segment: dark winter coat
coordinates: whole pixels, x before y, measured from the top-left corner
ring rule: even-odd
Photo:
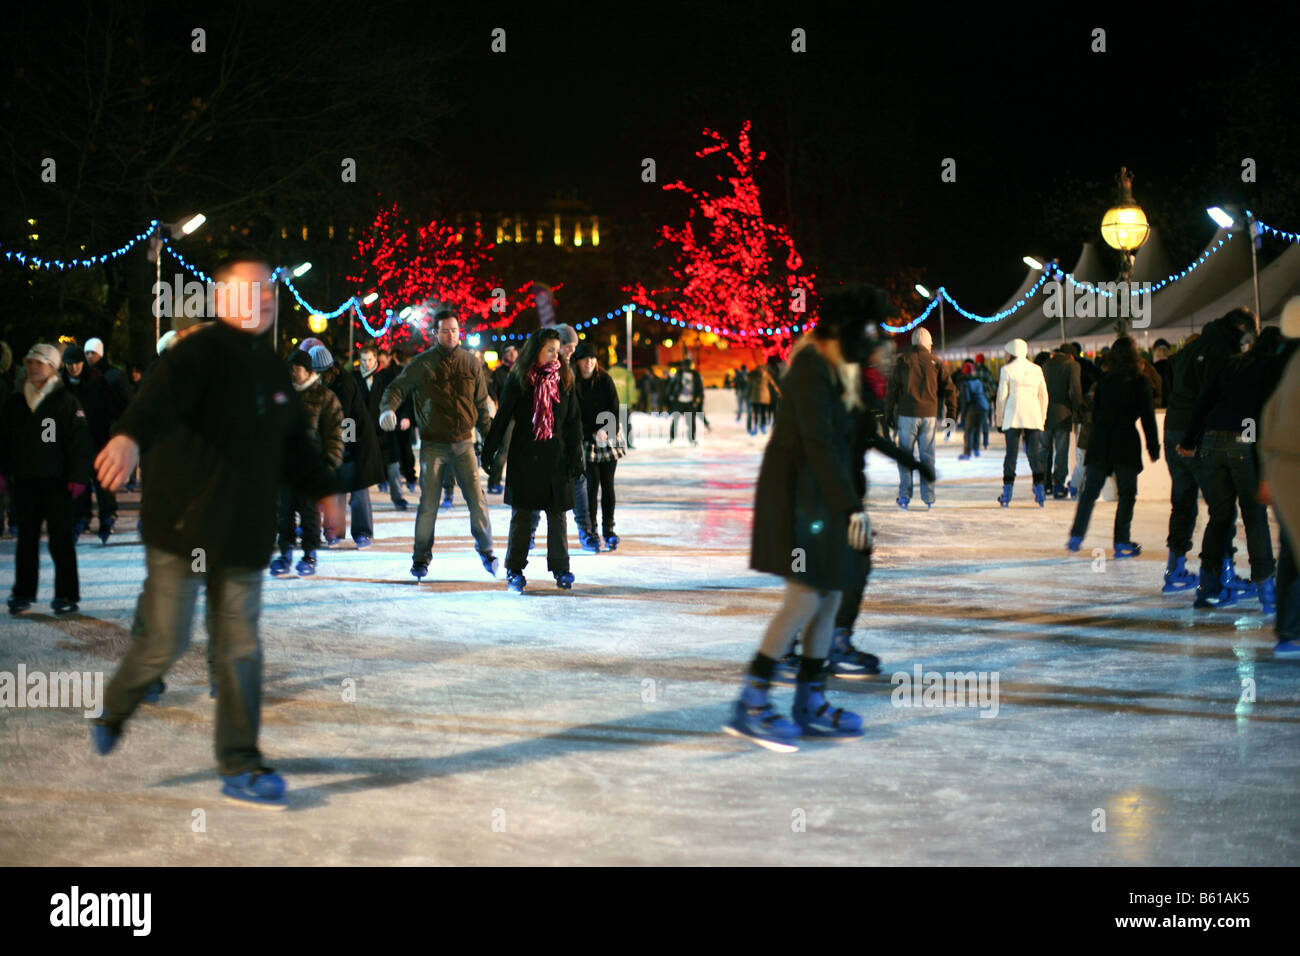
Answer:
[[[358,369],[352,373],[360,393],[365,399],[370,416],[370,420],[376,431],[376,436],[385,468],[389,465],[400,460],[401,454],[399,441],[410,442],[410,431],[398,429],[389,432],[379,429],[378,420],[383,409],[381,403],[382,397],[387,387],[397,376],[399,369],[391,366],[383,369],[377,369],[371,379],[371,386],[367,388],[364,377]],[[396,414],[399,420],[413,418],[413,413],[409,396],[397,409]]]
[[[607,431],[609,439],[613,441],[619,429],[620,403],[615,383],[610,375],[597,367],[590,379],[583,379],[580,374],[576,376],[575,386],[580,404],[583,439],[589,444],[594,443],[595,432],[603,427]]]
[[[337,397],[319,379],[309,387],[297,393],[302,404],[309,437],[316,448],[322,452],[331,471],[337,470],[343,459],[342,422],[342,410]]]
[[[1140,472],[1143,468],[1140,442],[1135,422],[1141,420],[1148,450],[1153,459],[1159,456],[1160,447],[1150,385],[1142,375],[1127,380],[1115,372],[1106,372],[1098,379],[1093,406],[1091,434],[1088,441],[1085,464],[1090,467],[1096,465],[1104,467],[1107,474],[1112,474],[1117,466],[1129,466]]]
[[[364,489],[385,480],[385,467],[376,433],[377,425],[371,421],[369,410],[356,376],[346,370],[336,376],[331,388],[339,403],[343,418],[343,461],[355,464],[351,487],[340,487],[340,492],[351,492]]]
[[[975,375],[979,380],[984,388],[988,405],[988,408],[992,408],[996,397],[997,389],[997,383],[987,365],[982,362],[975,364]]]
[[[1165,398],[1167,411],[1165,425],[1166,429],[1181,432],[1186,429],[1205,385],[1231,357],[1240,353],[1241,337],[1228,317],[1224,316],[1207,324],[1195,340],[1183,346],[1173,358],[1173,388]]]
[[[487,386],[481,363],[477,357],[458,346],[452,349],[435,346],[412,359],[384,391],[379,408],[396,411],[406,397],[411,396],[415,421],[423,442],[444,444],[472,440],[475,427],[484,435],[490,430],[491,418],[487,404]]]
[[[116,392],[111,389],[100,372],[87,363],[83,368],[81,376],[74,382],[69,375],[65,366],[60,373],[65,386],[76,398],[84,411],[92,442],[92,450],[97,453],[108,441],[111,426],[125,409]]]
[[[482,455],[484,461],[493,461],[503,439],[507,423],[513,420],[515,424],[508,450],[504,503],[515,508],[552,512],[573,509],[575,501],[573,479],[585,471],[582,443],[582,420],[576,385],[568,390],[561,388],[554,410],[553,436],[548,440],[536,440],[533,431],[533,390],[521,385],[519,376],[511,375],[507,381],[497,415],[486,435]]]
[[[491,373],[488,384],[489,397],[499,406],[504,388],[512,367],[501,363]]]
[[[1173,388],[1173,361],[1171,357],[1154,361],[1153,366],[1161,379],[1161,400],[1157,402],[1157,408],[1166,407]]]
[[[748,400],[751,405],[767,405],[772,403],[775,397],[780,391],[769,368],[765,365],[758,365],[748,373]]]
[[[37,405],[35,411],[31,410],[21,389],[7,394],[0,403],[0,472],[10,479],[48,479],[65,484],[71,482],[90,486],[92,473],[92,442],[86,415],[72,392],[61,383]]]
[[[1053,351],[1043,366],[1043,370],[1048,392],[1047,429],[1067,430],[1073,428],[1082,402],[1081,368],[1072,356],[1060,351]]]
[[[899,357],[890,378],[885,401],[885,414],[891,423],[900,417],[938,418],[943,405],[948,417],[955,418],[957,410],[956,390],[945,367],[923,346],[913,345]]]
[[[692,396],[689,403],[693,409],[697,411],[702,409],[704,404],[704,389],[702,377],[696,369],[680,369],[669,381],[666,387],[666,395],[668,402],[679,403],[684,384],[685,377],[689,375],[692,379]]]
[[[1197,449],[1206,430],[1225,431],[1240,435],[1245,433],[1247,426],[1243,422],[1253,422],[1256,432],[1262,415],[1263,407],[1277,386],[1285,366],[1278,356],[1253,352],[1235,356],[1214,371],[1207,381],[1179,444],[1186,449]]]
[[[783,381],[782,400],[760,469],[755,498],[750,567],[824,590],[843,590],[860,577],[865,554],[851,550],[848,541],[849,516],[863,508],[853,480],[851,424],[836,375],[814,347],[808,346],[797,352]]]
[[[149,487],[141,502],[144,544],[193,561],[201,548],[207,568],[262,569],[268,565],[276,533],[278,489],[284,481],[298,494],[318,499],[336,492],[332,471],[308,435],[302,403],[292,386],[285,363],[271,349],[266,335],[256,336],[216,321],[164,353],[114,431],[129,436],[141,446]]]

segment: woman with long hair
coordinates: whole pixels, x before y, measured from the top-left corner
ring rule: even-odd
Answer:
[[[781,753],[795,751],[799,737],[852,738],[863,736],[860,716],[829,704],[824,695],[827,661],[831,647],[834,623],[844,590],[858,584],[868,544],[868,521],[854,483],[852,459],[852,421],[844,400],[843,372],[862,337],[864,319],[837,321],[825,316],[793,353],[782,387],[782,401],[761,466],[756,493],[750,567],[785,578],[783,605],[766,629],[759,651],[752,661],[725,731]],[[778,663],[798,632],[802,649],[791,721],[778,714],[767,696]]]
[[[575,506],[574,479],[583,472],[582,424],[572,371],[560,353],[561,334],[553,328],[543,328],[530,335],[506,382],[498,411],[483,447],[484,460],[492,461],[503,440],[508,423],[515,422],[508,452],[504,502],[513,508],[505,564],[509,589],[521,593],[526,583],[523,573],[527,560],[534,511],[547,514],[547,564],[560,588],[571,589],[574,580],[569,561],[566,512]]]
[[[601,507],[601,529],[605,550],[612,551],[618,546],[619,538],[614,532],[615,493],[614,478],[617,460],[625,454],[624,436],[620,432],[620,405],[616,386],[611,376],[600,368],[596,351],[583,342],[574,353],[574,361],[577,367],[576,388],[581,410],[588,510],[593,526],[591,537],[595,538],[594,527],[599,496]],[[598,542],[592,550],[599,550]]]
[[[1088,527],[1092,509],[1108,476],[1115,475],[1118,497],[1114,525],[1114,558],[1127,558],[1141,553],[1141,547],[1131,541],[1131,523],[1137,491],[1137,475],[1142,470],[1141,449],[1135,422],[1141,420],[1151,461],[1160,461],[1160,448],[1151,386],[1141,372],[1136,342],[1129,336],[1120,336],[1108,352],[1104,371],[1095,386],[1091,431],[1087,445],[1084,485],[1079,495],[1076,512],[1067,547],[1072,552],[1078,552]]]

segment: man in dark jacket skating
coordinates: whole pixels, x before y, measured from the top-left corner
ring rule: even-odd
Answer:
[[[1071,352],[1063,346],[1052,351],[1042,366],[1048,392],[1048,406],[1045,426],[1040,438],[1040,460],[1045,482],[1049,482],[1054,498],[1060,500],[1068,499],[1069,495],[1066,485],[1071,463],[1069,457],[1071,439],[1082,402],[1081,371]]]
[[[420,499],[414,536],[412,573],[418,580],[427,575],[432,553],[444,469],[453,468],[458,486],[469,505],[471,530],[483,567],[495,577],[499,563],[492,550],[492,531],[474,448],[474,429],[486,436],[493,422],[487,406],[487,384],[477,358],[460,348],[460,322],[456,313],[446,308],[436,316],[437,345],[412,359],[382,393],[379,427],[391,433],[398,425],[397,409],[409,395],[413,401],[415,421],[421,436]]]
[[[0,399],[0,491],[8,490],[13,496],[18,530],[15,577],[9,608],[11,614],[23,613],[36,599],[39,574],[39,548],[42,523],[47,526],[49,551],[55,566],[53,610],[57,615],[77,611],[80,597],[73,524],[75,502],[87,492],[91,477],[91,439],[85,413],[59,376],[60,357],[56,347],[39,343],[29,351],[25,359],[27,377],[22,387]]]
[[[143,532],[147,573],[132,629],[132,643],[107,688],[104,714],[91,726],[92,742],[101,755],[113,750],[137,707],[187,649],[200,583],[206,582],[207,622],[217,686],[216,753],[225,798],[238,803],[279,810],[287,805],[285,780],[266,765],[258,747],[263,659],[258,630],[262,585],[274,542],[277,489],[282,479],[322,502],[329,526],[339,526],[331,469],[307,436],[303,412],[285,367],[265,337],[273,321],[274,289],[266,262],[254,257],[237,257],[219,263],[212,276],[228,294],[217,296],[219,317],[163,355],[94,465],[105,487],[121,488],[144,452],[149,489],[143,500]]]
[[[914,331],[912,347],[899,356],[889,382],[885,400],[886,417],[891,426],[896,424],[899,432],[898,444],[910,453],[918,447],[917,457],[933,470],[935,458],[935,435],[941,413],[955,420],[957,409],[957,394],[948,372],[931,352],[932,336],[923,327]],[[913,487],[912,470],[900,462],[899,467],[899,489],[897,501],[900,508],[906,509],[911,499]],[[928,508],[935,501],[933,484],[922,477],[921,497]]]

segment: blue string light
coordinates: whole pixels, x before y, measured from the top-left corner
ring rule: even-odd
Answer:
[[[152,234],[159,223],[155,220],[150,223],[149,228],[116,249],[106,253],[73,260],[47,259],[15,251],[4,251],[5,260],[18,262],[25,265],[30,263],[37,268],[62,271],[81,268],[89,268],[119,257]]]

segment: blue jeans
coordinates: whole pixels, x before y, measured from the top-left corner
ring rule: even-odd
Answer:
[[[1055,486],[1064,488],[1070,469],[1068,460],[1072,431],[1070,427],[1047,428],[1040,432],[1039,459],[1045,485],[1049,491]]]
[[[444,469],[453,468],[456,480],[469,506],[471,529],[479,555],[492,553],[492,532],[484,493],[479,481],[479,467],[472,440],[449,443],[422,442],[420,450],[421,464],[419,478],[421,497],[416,520],[413,548],[413,561],[427,564],[431,557],[437,517],[440,505]]]
[[[373,537],[373,519],[369,488],[364,488],[350,493],[350,503],[352,534],[354,540],[359,536]],[[343,462],[338,471],[339,487],[347,487],[354,479],[356,472],[356,462]],[[339,493],[336,497],[341,509],[344,502],[344,495]]]
[[[912,453],[924,463],[933,468],[935,459],[935,442],[937,419],[905,416],[898,416],[899,444],[905,450]],[[899,497],[911,498],[913,486],[912,470],[900,463],[898,467],[900,480],[899,487]],[[921,498],[927,504],[932,504],[935,499],[933,485],[923,477],[921,483]]]
[[[218,688],[215,749],[220,774],[237,774],[257,770],[264,765],[258,746],[262,685],[262,652],[258,632],[264,569],[207,568],[206,573],[195,571],[191,559],[146,546],[146,578],[136,606],[130,646],[106,689],[104,714],[99,721],[119,731],[138,706],[144,694],[188,649],[199,588],[206,583],[206,620],[209,637],[209,668]]]
[[[1005,432],[1006,450],[1004,458],[1003,475],[1003,484],[1013,484],[1015,480],[1020,441],[1023,436],[1026,454],[1029,462],[1034,485],[1043,483],[1044,477],[1039,453],[1041,430],[1033,429],[1007,428]]]

